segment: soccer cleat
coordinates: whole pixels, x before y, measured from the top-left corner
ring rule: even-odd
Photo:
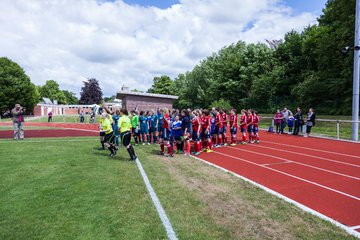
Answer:
[[[203,152],[208,152],[208,149],[203,149]]]
[[[255,141],[250,141],[250,143],[255,143]]]
[[[165,156],[163,155],[165,155],[164,152],[158,152],[157,155]]]
[[[199,153],[201,152],[195,152],[194,155],[196,155],[196,156],[201,154]]]
[[[243,141],[241,143],[242,145],[246,145],[248,143]]]
[[[150,143],[147,144],[150,145]]]
[[[145,144],[146,143],[142,143],[143,147]]]
[[[208,148],[207,153],[212,153],[214,151],[210,149],[209,150]]]
[[[236,146],[238,144],[233,143],[229,145],[233,146]]]
[[[228,146],[227,142],[226,144],[225,142],[223,146]]]
[[[172,158],[175,156],[173,154],[164,155],[167,157]]]

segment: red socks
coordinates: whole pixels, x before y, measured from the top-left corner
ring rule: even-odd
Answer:
[[[220,145],[222,144],[222,139],[220,135],[217,140],[218,140],[217,144]]]
[[[171,145],[169,145],[171,144],[167,145],[167,152],[169,155],[173,155],[173,149]]]
[[[242,139],[244,143],[245,141],[246,143],[246,135],[243,135]]]
[[[160,143],[161,154],[162,153],[164,153],[164,143]]]

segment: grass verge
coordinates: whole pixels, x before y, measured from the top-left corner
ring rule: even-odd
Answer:
[[[106,156],[107,152],[96,150],[98,143],[96,138],[60,138],[58,139],[27,139],[23,142],[0,141],[0,239],[166,239],[166,234],[135,164],[127,162],[128,154],[123,148],[113,160]],[[178,155],[172,159],[156,156],[157,146],[137,146],[135,150],[177,234],[180,239],[356,239],[340,229],[325,221],[319,219],[233,176],[188,157]]]

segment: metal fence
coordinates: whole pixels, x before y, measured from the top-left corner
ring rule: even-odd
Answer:
[[[313,127],[311,131],[311,135],[320,137],[331,138],[341,140],[341,139],[346,140],[352,140],[352,123],[355,122],[350,120],[330,119],[316,119],[316,123],[314,127]],[[274,129],[274,122],[273,117],[262,117],[261,120],[260,127],[265,130],[268,130],[271,125]],[[300,130],[300,133],[306,133],[306,124],[304,124]],[[289,134],[287,125],[285,128],[285,132]]]

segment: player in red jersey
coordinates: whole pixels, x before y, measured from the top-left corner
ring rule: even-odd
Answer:
[[[249,109],[247,112],[247,129],[249,136],[249,143],[254,143],[253,126],[254,128],[253,123],[253,119],[252,110]]]
[[[223,145],[226,146],[228,145],[227,137],[226,136],[227,129],[227,125],[229,118],[228,120],[228,115],[226,113],[222,108],[220,111],[220,113],[222,118],[223,128],[222,133]]]
[[[242,111],[241,109],[241,114],[242,114],[240,118],[240,126],[242,134],[242,139],[241,144],[246,144],[246,138],[247,122],[247,111],[243,109]]]
[[[164,155],[164,151],[165,145],[167,148],[167,152],[169,157],[173,157],[173,149],[169,141],[170,139],[170,121],[169,110],[166,108],[165,108],[160,111],[163,113],[162,124],[163,131],[162,133],[160,146],[161,150],[159,154],[160,155]]]
[[[238,125],[238,119],[235,108],[234,110],[233,108],[230,112],[229,120],[230,124],[231,144],[230,142],[231,146],[236,146],[236,137]]]
[[[212,144],[210,132],[211,122],[211,118],[209,110],[205,109],[202,113],[202,130],[201,134],[203,142],[204,150],[206,152],[213,152],[212,149]]]
[[[257,111],[253,111],[253,115],[254,121],[253,120],[254,126],[253,130],[255,143],[260,143],[259,132],[259,128],[260,116],[259,118],[258,113]]]
[[[198,111],[193,111],[192,114],[192,121],[191,119],[192,127],[192,139],[194,142],[194,155],[199,155],[201,150],[200,139],[201,123],[199,113]]]
[[[215,147],[219,147],[222,146],[222,138],[223,124],[223,120],[221,114],[220,114],[218,109],[215,109],[215,132],[217,135],[217,145],[216,143]]]

